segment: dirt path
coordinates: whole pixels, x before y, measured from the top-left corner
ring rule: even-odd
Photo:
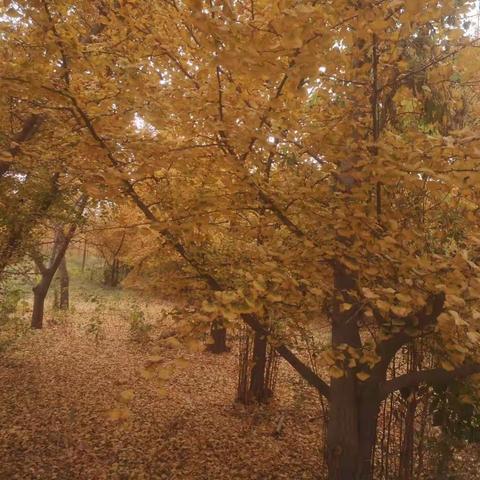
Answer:
[[[0,479],[42,480],[159,479],[205,480],[228,479],[260,480],[321,478],[321,445],[318,404],[310,394],[304,400],[301,387],[294,387],[295,377],[286,367],[280,372],[283,378],[275,400],[270,406],[247,409],[232,402],[235,390],[237,357],[234,353],[218,356],[205,353],[189,354],[190,362],[184,369],[177,369],[167,383],[164,396],[159,395],[156,384],[139,376],[148,352],[128,339],[127,325],[119,313],[121,306],[114,307],[109,313],[99,312],[98,305],[85,303],[73,313],[66,326],[51,326],[20,341],[16,349],[0,359]],[[135,394],[129,405],[132,415],[126,422],[112,422],[105,413],[114,407],[119,391],[132,388]],[[84,326],[96,315],[103,315],[101,326],[103,337],[97,342]],[[277,438],[272,433],[281,414],[285,415],[284,432]],[[168,365],[176,353],[168,349],[162,352]]]

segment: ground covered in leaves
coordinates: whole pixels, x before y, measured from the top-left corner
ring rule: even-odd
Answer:
[[[128,317],[140,308],[136,303],[134,310],[122,296],[106,291],[93,294],[77,290],[72,301],[73,311],[66,317],[49,312],[46,329],[28,334],[0,357],[0,479],[42,480],[161,479],[209,480],[232,479],[258,480],[323,478],[320,402],[286,367],[282,365],[276,399],[267,407],[244,407],[234,403],[238,359],[235,353],[216,355],[200,352],[186,354],[190,361],[182,368],[176,367],[162,389],[141,375],[151,344],[134,341]],[[126,391],[131,415],[125,420],[112,420],[111,413],[119,404],[119,395]],[[163,322],[163,310],[151,307],[146,317],[149,322]],[[171,364],[176,354],[172,348],[161,351],[166,366]],[[280,435],[274,434],[281,418],[283,428]]]

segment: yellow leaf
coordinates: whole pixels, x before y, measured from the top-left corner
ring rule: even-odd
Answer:
[[[457,312],[453,310],[449,310],[450,315],[451,315],[455,322],[455,325],[460,326],[465,326],[469,324],[459,316],[458,312]]]
[[[362,291],[366,299],[378,299],[379,297],[378,295],[368,288],[362,288]]]
[[[172,372],[170,368],[161,368],[157,370],[157,374],[158,378],[162,380],[166,380],[170,378]]]
[[[123,391],[120,393],[120,400],[124,402],[128,402],[132,400],[134,396],[134,392],[132,389],[128,389]]]
[[[480,335],[478,332],[474,331],[471,331],[467,332],[467,334],[468,339],[473,343],[478,343],[480,339]]]
[[[347,303],[342,303],[340,306],[340,311],[343,312],[350,310],[350,309],[352,306],[351,304]]]
[[[177,348],[181,347],[181,342],[176,338],[174,337],[170,337],[165,340],[165,344],[171,348]]]
[[[403,303],[407,303],[411,302],[412,298],[410,295],[405,294],[401,293],[398,293],[394,296]]]
[[[449,371],[453,371],[455,368],[449,361],[443,360],[440,363],[441,366],[444,370]]]
[[[195,339],[189,339],[185,341],[185,345],[188,350],[193,353],[202,351],[203,347],[202,343],[199,340]]]
[[[266,299],[269,301],[273,303],[282,301],[282,296],[270,293],[266,295]]]
[[[156,389],[157,394],[162,398],[166,396],[167,394],[167,390],[165,388],[161,387],[160,387]]]
[[[157,363],[162,361],[162,357],[159,355],[152,355],[148,357],[147,356],[147,361],[153,363]]]
[[[411,311],[411,309],[405,307],[395,306],[391,306],[390,309],[394,314],[400,317],[404,317],[408,315]]]
[[[344,371],[338,367],[334,365],[330,367],[329,372],[330,376],[337,379],[343,377],[344,375]]]
[[[382,300],[377,300],[375,303],[380,310],[384,312],[388,312],[390,309],[390,305],[386,302]]]
[[[144,368],[145,369],[141,369],[140,374],[143,377],[141,378],[147,379],[147,380],[152,378],[153,377],[153,373],[151,370]]]
[[[179,368],[185,368],[189,366],[190,364],[191,363],[187,360],[183,358],[178,358],[174,360],[174,364]]]
[[[366,380],[371,376],[367,373],[362,371],[357,373],[356,372],[356,376],[360,381],[364,381]]]
[[[107,412],[107,416],[109,419],[113,421],[124,420],[130,417],[131,415],[131,411],[124,407],[118,407],[112,409]]]

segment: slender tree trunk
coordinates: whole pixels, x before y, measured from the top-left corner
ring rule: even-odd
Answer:
[[[253,366],[251,370],[249,392],[249,397],[253,400],[262,403],[267,401],[270,395],[266,387],[266,371],[267,349],[267,340],[265,336],[255,332],[253,346]]]
[[[76,229],[77,224],[72,224],[69,229],[66,235],[61,227],[57,228],[52,255],[48,267],[44,265],[40,255],[36,255],[34,259],[41,274],[41,281],[33,288],[34,296],[34,303],[32,315],[31,327],[37,329],[41,329],[43,325],[44,305],[46,296],[50,287],[52,281],[65,256],[69,244],[72,239]],[[79,203],[79,209],[78,214],[81,215],[84,210],[87,200],[87,196],[82,196]]]
[[[112,287],[116,287],[118,284],[118,260],[115,258],[114,258],[112,263],[111,280],[111,285]]]
[[[85,236],[83,248],[82,263],[81,269],[82,273],[84,272],[86,263],[87,253],[87,240],[86,236]]]
[[[212,353],[217,353],[215,354],[224,353],[230,351],[230,348],[227,346],[226,341],[227,332],[221,320],[214,320],[211,325],[211,337],[213,342],[208,345],[207,350]]]
[[[415,422],[415,417],[417,404],[415,395],[412,399],[407,399],[408,403],[404,422],[405,424],[405,429],[403,437],[403,443],[401,447],[399,473],[399,480],[412,480],[413,476],[413,466],[414,444]]]
[[[34,297],[32,318],[31,323],[31,327],[35,329],[39,329],[43,328],[44,307],[45,301],[46,296],[48,292],[49,286],[51,282],[51,277],[49,280],[48,276],[42,276],[42,280],[33,288]]]
[[[68,272],[66,259],[66,255],[64,255],[61,262],[59,266],[59,282],[60,286],[59,301],[59,308],[62,310],[68,310],[69,306],[69,276]]]

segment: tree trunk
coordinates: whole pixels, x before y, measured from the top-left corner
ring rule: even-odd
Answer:
[[[85,269],[87,254],[87,239],[85,235],[83,250],[82,261],[81,271],[83,273]]]
[[[47,294],[50,282],[47,278],[43,277],[42,276],[42,280],[33,288],[34,298],[31,325],[32,328],[39,329],[43,328],[43,324],[44,310],[45,299]]]
[[[379,412],[380,404],[378,386],[383,378],[371,378],[365,382],[360,382],[356,376],[356,369],[343,364],[338,366],[343,369],[343,375],[339,378],[331,378],[331,383],[329,395],[329,418],[327,428],[327,438],[326,453],[329,476],[329,480],[370,480],[372,476],[372,468],[373,452],[376,436],[377,417]],[[347,345],[357,350],[362,347],[356,316],[350,311],[343,311],[340,305],[342,301],[354,303],[354,299],[350,298],[350,293],[355,287],[355,280],[342,264],[336,263],[334,269],[334,285],[337,297],[333,307],[331,319],[332,325],[332,345],[334,349],[340,345]]]
[[[62,310],[68,310],[69,306],[69,276],[68,272],[66,259],[66,255],[64,255],[61,262],[59,266],[59,282],[60,286],[59,303],[59,308]]]
[[[266,402],[270,396],[269,392],[267,391],[266,380],[266,374],[267,344],[267,338],[255,331],[253,347],[253,366],[251,370],[249,392],[249,398],[260,403]]]
[[[333,379],[331,393],[329,401],[329,418],[327,428],[327,441],[326,450],[329,480],[371,480],[373,473],[373,453],[375,445],[377,421],[380,403],[375,397],[375,393],[363,395],[359,398],[356,392],[356,381],[352,376],[352,372],[348,372],[346,376],[339,379]]]
[[[416,397],[414,396],[406,401],[408,402],[407,406],[406,415],[404,421],[405,428],[404,429],[403,442],[401,447],[399,469],[399,480],[413,480],[413,465],[414,445],[415,423],[416,405],[417,407]]]
[[[326,452],[329,475],[329,480],[351,480],[355,479],[359,463],[360,451],[360,445],[358,419],[359,415],[355,389],[355,381],[351,376],[351,372],[348,372],[345,376],[339,379],[332,379],[331,386],[329,404],[329,417],[327,429],[327,439]]]
[[[208,345],[207,350],[212,353],[217,353],[215,354],[224,353],[230,351],[230,348],[227,346],[226,341],[227,332],[221,320],[214,320],[211,325],[211,337],[213,342]]]

